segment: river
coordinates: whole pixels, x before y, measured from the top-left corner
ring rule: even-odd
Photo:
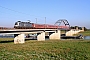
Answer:
[[[90,39],[90,36],[84,36],[84,39]]]
[[[12,36],[4,36],[0,35],[0,38],[14,38],[13,34]],[[84,39],[88,40],[89,38],[90,40],[90,36],[84,36]],[[46,40],[50,38],[49,37],[47,38],[46,39]]]

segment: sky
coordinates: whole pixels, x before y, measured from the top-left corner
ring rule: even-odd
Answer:
[[[46,24],[55,24],[56,21],[60,19],[65,19],[69,22],[70,26],[78,26],[83,27],[90,28],[90,0],[0,0],[0,26],[7,27],[13,27],[16,21],[26,21],[30,20],[31,22],[36,23],[36,17],[37,19],[37,23],[44,24],[45,22],[45,16],[46,18]]]

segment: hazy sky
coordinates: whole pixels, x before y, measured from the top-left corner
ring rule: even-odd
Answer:
[[[13,27],[15,22],[19,20],[24,21],[30,20],[32,22],[36,23],[36,19],[34,18],[37,18],[37,23],[45,23],[45,16],[46,18],[46,23],[49,24],[54,24],[57,20],[61,19],[65,19],[69,21],[67,22],[69,22],[71,26],[79,26],[83,27],[84,26],[88,28],[90,28],[90,0],[0,0],[0,26],[9,27]]]

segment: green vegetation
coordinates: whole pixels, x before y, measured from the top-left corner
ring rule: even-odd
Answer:
[[[22,44],[15,44],[12,42],[5,43],[1,42],[2,41],[6,41],[6,39],[1,39],[0,40],[0,60],[31,60],[29,59],[34,60],[90,60],[90,40],[50,40],[42,41],[30,40],[24,42],[26,43]],[[8,39],[7,39],[8,41],[12,40],[11,38],[10,40]]]
[[[10,41],[14,39],[15,38],[0,38],[0,41]]]
[[[65,34],[65,31],[61,30],[61,34]]]
[[[90,36],[90,30],[82,32],[81,32],[75,35],[79,35],[82,34],[84,36]]]

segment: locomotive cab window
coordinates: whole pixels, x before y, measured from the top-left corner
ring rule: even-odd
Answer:
[[[18,25],[17,21],[15,24],[16,25]]]

